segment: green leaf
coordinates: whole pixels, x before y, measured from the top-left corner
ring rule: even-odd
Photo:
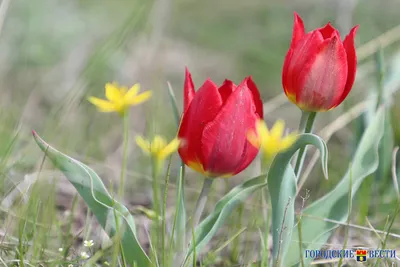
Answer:
[[[392,152],[394,145],[394,140],[393,131],[391,123],[390,110],[386,108],[385,113],[386,111],[384,126],[384,133],[380,144],[379,151],[379,159],[380,159],[377,172],[376,171],[376,176],[377,180],[385,180],[389,179],[390,184],[392,182],[390,176],[392,161]]]
[[[352,198],[355,195],[365,177],[373,173],[377,168],[379,160],[378,153],[378,149],[384,130],[385,114],[384,109],[381,108],[374,117],[364,134],[359,145],[349,169],[346,174],[333,190],[312,204],[303,211],[301,220],[302,232],[301,241],[302,239],[302,249],[319,249],[322,245],[326,243],[332,232],[332,231],[339,226],[331,221],[324,220],[327,219],[345,223],[348,215],[350,180],[352,181]],[[293,233],[292,243],[286,256],[286,265],[291,266],[299,263],[300,255],[298,233],[297,227]],[[304,259],[305,266],[310,266],[311,258]],[[300,252],[304,255],[304,251]]]
[[[254,192],[262,187],[266,186],[265,174],[246,181],[243,183],[235,187],[218,202],[215,207],[214,211],[210,214],[199,224],[195,230],[195,235],[196,253],[198,253],[211,239],[216,233],[218,229],[222,226],[225,221],[231,214],[234,208],[242,201],[248,197]],[[185,261],[190,257],[192,253],[194,248],[192,243],[186,255]]]
[[[261,188],[265,187],[267,184],[265,174],[246,181],[234,188],[217,203],[214,211],[203,220],[196,229],[195,234],[196,251],[201,250],[211,239],[229,216],[235,207],[242,201]],[[302,134],[292,148],[278,155],[272,164],[271,168],[268,175],[268,181],[272,182],[276,188],[279,188],[280,180],[283,175],[282,172],[288,164],[293,154],[300,148],[310,144],[314,145],[321,150],[323,170],[327,178],[327,151],[326,146],[322,139],[315,135],[311,134]],[[293,180],[287,179],[288,183],[294,183],[294,189],[295,187],[295,182],[293,170],[289,167],[287,173],[293,173],[293,176],[287,175],[283,176],[291,178]],[[193,246],[191,246],[185,258],[188,259],[193,251]],[[292,215],[294,218],[294,209],[292,208]],[[280,163],[284,161],[286,163]]]
[[[185,207],[184,184],[184,170],[185,166],[183,162],[181,162],[181,166],[180,168],[178,185],[177,190],[177,204],[178,202],[176,209],[176,232],[175,236],[177,244],[178,248],[183,251],[186,247],[185,243],[186,237],[185,238],[186,228],[186,211]]]
[[[84,164],[58,151],[50,146],[33,131],[34,139],[40,148],[58,169],[62,171],[73,185],[93,213],[104,230],[112,237],[117,234],[118,228],[122,237],[121,242],[123,253],[128,263],[132,263],[136,262],[137,266],[150,266],[151,262],[140,245],[137,239],[134,219],[127,208],[113,199],[106,189],[103,183],[97,174],[90,168]]]
[[[179,127],[180,121],[181,115],[180,117],[179,107],[178,109],[176,98],[172,87],[170,83],[169,82],[167,83],[168,87],[168,93],[172,107],[174,116],[178,127]]]
[[[272,226],[271,228],[273,232],[273,253],[276,266],[286,266],[284,263],[291,239],[294,223],[295,210],[294,205],[296,194],[296,178],[293,169],[289,163],[294,154],[300,149],[305,147],[307,145],[313,145],[320,149],[322,168],[325,178],[328,178],[327,168],[328,158],[327,147],[324,141],[319,137],[313,134],[301,134],[298,139],[292,147],[276,156],[270,168],[268,175],[268,187],[271,200],[272,212]]]
[[[185,249],[186,217],[185,199],[184,186],[185,164],[181,161],[178,184],[177,189],[177,202],[178,204],[176,210],[176,236],[175,238],[177,242],[177,246],[181,249]],[[178,129],[179,131],[180,117],[180,112],[177,103],[175,95],[172,86],[168,81],[168,93],[173,111],[173,112]]]

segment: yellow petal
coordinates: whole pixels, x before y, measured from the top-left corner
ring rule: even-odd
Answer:
[[[280,145],[282,145],[278,142],[272,142],[272,141],[267,144],[267,145],[263,147],[263,151],[265,155],[267,158],[271,158],[276,155],[279,151],[280,149]]]
[[[137,145],[146,153],[151,153],[150,148],[150,143],[142,137],[140,136],[136,136],[135,140]]]
[[[284,150],[285,150],[293,145],[296,141],[298,137],[297,133],[295,132],[292,133],[284,137],[281,143],[281,149]]]
[[[116,106],[111,102],[101,99],[94,97],[89,97],[88,100],[90,102],[94,105],[102,112],[113,112],[117,111]]]
[[[138,95],[137,95],[134,97],[126,100],[126,102],[130,105],[137,105],[142,103],[146,101],[152,96],[152,92],[150,91],[146,91],[142,93]]]
[[[136,84],[134,85],[126,92],[124,96],[124,100],[125,102],[129,102],[130,104],[130,101],[136,97],[140,89],[140,84]]]
[[[125,96],[128,91],[128,87],[126,86],[123,86],[119,87],[120,92],[122,96]]]
[[[277,120],[273,126],[271,130],[271,137],[276,140],[280,140],[281,136],[282,137],[284,130],[284,121],[282,120]]]
[[[157,154],[166,146],[166,142],[165,139],[160,136],[156,135],[153,140],[151,144],[151,149],[152,153],[156,155]]]
[[[257,148],[261,145],[260,144],[259,138],[256,133],[252,130],[250,130],[247,134],[247,138],[251,145],[252,145]]]
[[[121,102],[123,98],[123,96],[116,83],[107,83],[105,86],[105,92],[106,98],[112,102]]]
[[[178,138],[174,138],[171,142],[162,149],[158,155],[159,159],[163,159],[167,157],[171,154],[178,150],[179,147],[181,143],[179,139]]]
[[[261,119],[256,122],[256,127],[257,133],[260,138],[264,138],[270,135],[269,131],[266,124],[264,120]]]
[[[270,140],[270,133],[264,120],[262,119],[261,119],[256,122],[256,129],[258,137],[259,142],[261,146],[267,146]]]

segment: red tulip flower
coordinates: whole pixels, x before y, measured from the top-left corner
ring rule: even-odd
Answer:
[[[356,72],[357,59],[355,49],[354,40],[358,26],[353,27],[342,43],[339,32],[329,22],[325,27],[316,29],[310,32],[306,33],[302,19],[295,13],[294,25],[292,39],[290,47],[285,59],[282,74],[282,81],[285,93],[291,101],[305,111],[327,111],[337,106],[347,97],[354,83]]]
[[[256,121],[263,118],[263,108],[259,92],[251,77],[246,77],[238,87],[232,81],[227,80],[219,87],[208,78],[196,93],[190,73],[187,68],[184,86],[184,109],[178,136],[182,143],[178,151],[182,159],[186,165],[208,177],[229,177],[242,171],[251,163],[258,153],[258,149],[249,143],[246,136],[250,130],[255,130]]]

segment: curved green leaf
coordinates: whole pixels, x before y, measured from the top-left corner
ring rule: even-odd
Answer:
[[[151,262],[137,240],[135,224],[133,217],[127,208],[113,199],[106,189],[103,183],[97,174],[90,168],[84,164],[58,151],[50,146],[33,131],[34,139],[40,148],[58,169],[60,169],[74,186],[78,192],[95,216],[105,231],[112,237],[116,235],[119,226],[120,234],[122,234],[121,244],[123,252],[127,262],[131,264],[135,262],[137,266],[150,266]]]
[[[297,189],[296,178],[293,169],[289,163],[296,151],[308,145],[313,145],[320,149],[322,168],[325,178],[328,178],[328,173],[327,168],[328,158],[327,147],[324,141],[319,136],[312,134],[301,134],[295,144],[287,150],[277,155],[274,160],[270,168],[268,175],[268,187],[271,200],[272,212],[273,249],[273,251],[275,266],[286,266],[284,263],[291,239],[294,223],[295,210],[294,205],[296,194],[296,187]]]
[[[254,192],[259,189],[266,186],[265,175],[263,175],[250,179],[232,189],[232,190],[218,201],[215,208],[213,212],[206,217],[197,227],[195,231],[195,235],[196,253],[198,253],[211,239],[215,235],[217,231],[223,224],[228,216],[230,216],[232,211],[238,204],[249,196]],[[186,259],[190,257],[193,251],[193,243],[187,252]]]
[[[242,201],[261,188],[267,185],[265,174],[246,181],[234,188],[217,203],[213,212],[204,219],[197,227],[195,233],[196,253],[207,244],[220,228],[236,206]],[[325,144],[322,139],[315,135],[311,134],[302,134],[292,148],[278,155],[277,156],[272,165],[268,175],[268,180],[277,188],[280,186],[274,181],[279,181],[282,176],[285,169],[294,153],[300,148],[309,144],[314,145],[321,150],[322,164],[325,175],[327,178],[327,149]],[[188,259],[193,251],[193,245],[191,245],[185,259]],[[289,173],[294,171],[290,168],[287,169]],[[294,173],[293,175],[293,181],[295,184]],[[292,214],[295,213],[293,209]],[[288,174],[286,177],[290,177]],[[294,189],[294,195],[296,192]]]
[[[326,243],[332,232],[339,225],[331,221],[323,220],[327,219],[344,223],[348,216],[349,198],[348,198],[350,187],[352,191],[353,198],[365,178],[376,170],[379,162],[378,151],[379,145],[384,131],[385,113],[381,107],[364,133],[349,169],[343,178],[332,191],[312,204],[303,211],[301,220],[302,234],[301,238],[303,250],[308,249],[319,249],[322,245]],[[287,254],[287,258],[286,263],[288,267],[299,263],[300,259],[300,255],[298,233],[297,227],[293,233],[293,241]],[[305,266],[308,266],[312,259],[304,259]],[[304,255],[304,251],[300,252]]]

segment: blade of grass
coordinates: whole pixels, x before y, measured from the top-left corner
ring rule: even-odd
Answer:
[[[348,196],[349,194],[348,201],[348,211],[347,224],[345,228],[345,235],[343,247],[342,249],[344,250],[346,249],[349,235],[349,227],[351,215],[352,205],[352,177],[351,166],[350,168],[350,172],[349,187],[349,191]],[[339,261],[338,266],[342,266],[343,258],[341,257]]]

